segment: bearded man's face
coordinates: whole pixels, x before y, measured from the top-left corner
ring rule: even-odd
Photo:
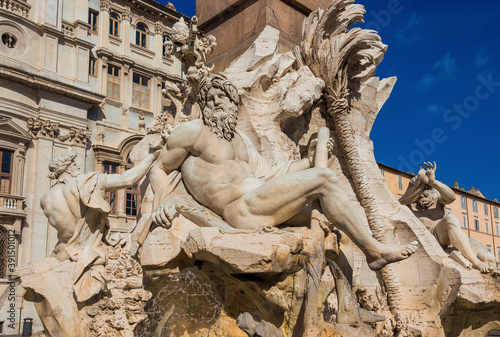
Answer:
[[[79,167],[77,167],[76,163],[73,161],[68,168],[66,172],[72,176],[73,177],[74,177],[78,176],[81,172]]]
[[[223,138],[229,141],[232,140],[237,121],[237,113],[238,109],[237,105],[233,103],[225,92],[222,89],[211,87],[207,94],[207,100],[205,108],[203,110],[203,118],[205,123],[213,133],[214,133],[221,139]]]

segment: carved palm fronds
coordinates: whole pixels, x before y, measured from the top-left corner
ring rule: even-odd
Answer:
[[[380,242],[385,243],[385,232],[382,217],[376,205],[356,144],[349,116],[350,102],[358,93],[359,85],[376,74],[376,66],[381,62],[387,48],[375,31],[358,28],[349,29],[357,22],[363,22],[363,17],[365,10],[362,5],[353,4],[354,0],[334,0],[325,11],[319,9],[311,13],[304,23],[302,33],[303,41],[296,51],[299,61],[310,68],[315,75],[323,79],[326,84],[327,113],[333,117],[340,148],[352,177],[358,198],[365,211],[370,227],[376,239]],[[393,265],[388,265],[381,272],[385,284],[387,289],[392,312],[397,314],[401,299],[397,278]]]

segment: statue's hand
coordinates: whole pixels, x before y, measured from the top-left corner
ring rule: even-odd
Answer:
[[[437,168],[437,166],[435,162],[431,163],[432,162],[424,162],[425,167],[426,166],[424,179],[424,183],[429,185],[435,182],[435,172]]]
[[[163,130],[161,136],[161,137],[158,141],[154,142],[150,142],[149,145],[150,149],[154,150],[158,150],[162,148],[166,143],[170,135],[173,130],[173,127],[169,124],[167,124],[166,130]]]
[[[314,166],[316,151],[317,143],[318,143],[317,139],[313,139],[310,143],[308,150],[308,155],[310,166],[312,167]],[[334,146],[334,141],[331,137],[328,141],[327,145],[328,155],[328,159],[330,159],[333,154]]]
[[[173,219],[178,216],[179,212],[176,207],[175,204],[167,202],[167,203],[160,205],[157,209],[152,212],[151,217],[154,224],[161,226],[168,229],[171,227]]]

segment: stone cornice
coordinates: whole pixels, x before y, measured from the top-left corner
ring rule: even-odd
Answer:
[[[42,33],[48,33],[63,39],[64,42],[70,42],[76,45],[78,45],[91,49],[95,46],[93,43],[84,40],[77,37],[75,37],[67,35],[62,31],[60,31],[53,27],[46,25],[42,25],[40,28]]]
[[[36,74],[29,73],[20,69],[14,68],[4,65],[0,65],[0,78],[3,78],[29,86],[36,89],[42,89],[60,94],[68,97],[77,99],[93,105],[96,105],[102,102],[105,96],[100,94],[83,89]]]
[[[149,16],[160,17],[168,20],[174,23],[178,21],[182,17],[189,22],[190,18],[162,4],[152,0],[124,0],[124,3],[129,4],[131,8],[141,11]],[[150,20],[154,22],[156,20]]]

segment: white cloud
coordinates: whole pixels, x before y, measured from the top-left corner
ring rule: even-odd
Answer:
[[[417,35],[409,36],[407,35],[408,31],[415,26],[420,23],[421,19],[421,18],[416,12],[412,14],[412,15],[406,26],[400,30],[396,32],[396,39],[405,42],[410,42],[415,41],[420,39]]]
[[[453,79],[458,69],[456,59],[452,57],[450,52],[449,52],[437,61],[431,68],[435,71],[431,74],[429,73],[424,76],[420,82],[421,88],[425,89],[429,89],[438,82]]]

